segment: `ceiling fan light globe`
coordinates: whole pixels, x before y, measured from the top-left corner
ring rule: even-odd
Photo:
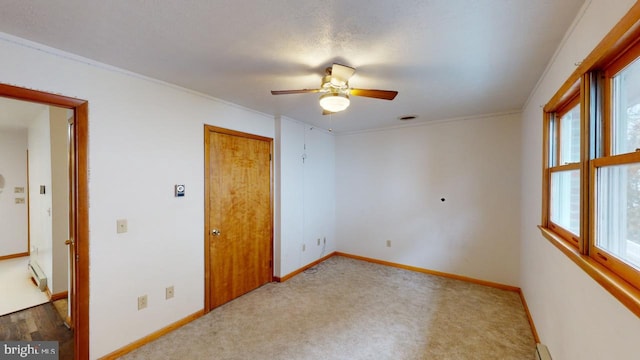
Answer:
[[[338,93],[326,93],[320,97],[319,103],[322,108],[327,111],[332,112],[339,112],[345,110],[350,104],[350,100],[348,94]]]

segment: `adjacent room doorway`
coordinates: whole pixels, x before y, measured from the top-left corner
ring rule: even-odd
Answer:
[[[88,142],[88,103],[84,100],[22,88],[5,84],[0,84],[0,97],[8,98],[32,102],[73,110],[73,116],[70,120],[69,125],[69,235],[68,241],[70,257],[70,280],[68,294],[71,305],[70,314],[71,325],[74,331],[74,352],[76,360],[89,358],[89,240],[88,217],[88,160],[87,156]]]
[[[223,304],[259,287],[272,280],[273,228],[272,192],[272,163],[271,159],[272,139],[205,125],[205,308],[207,312]]]

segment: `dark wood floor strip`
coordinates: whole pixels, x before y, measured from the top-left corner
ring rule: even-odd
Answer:
[[[59,360],[73,360],[73,332],[66,327],[62,318],[52,303],[46,303],[41,305],[37,306],[0,317],[0,340],[9,341],[59,341]]]

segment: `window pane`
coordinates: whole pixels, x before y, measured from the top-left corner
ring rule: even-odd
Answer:
[[[640,61],[636,60],[613,77],[613,102],[612,149],[613,155],[632,152],[636,151],[640,146]]]
[[[548,147],[549,145],[548,154],[548,163],[549,167],[553,167],[558,166],[558,143],[556,135],[557,130],[555,124],[558,120],[554,118],[548,123]]]
[[[550,218],[552,222],[577,235],[580,233],[580,174],[579,170],[570,170],[566,171],[551,172],[551,201]]]
[[[596,197],[597,207],[597,223],[596,246],[605,250],[627,263],[640,269],[640,164],[628,164],[599,168],[597,172],[597,193]]]
[[[560,120],[560,166],[569,163],[575,163],[580,161],[580,106],[576,106],[568,112],[564,114]]]

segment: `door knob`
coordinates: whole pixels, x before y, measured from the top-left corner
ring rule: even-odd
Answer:
[[[65,245],[69,245],[73,244],[73,241],[71,240],[66,240],[65,243]]]
[[[213,229],[211,232],[211,234],[215,236],[219,236],[220,235],[220,231],[217,229]]]

